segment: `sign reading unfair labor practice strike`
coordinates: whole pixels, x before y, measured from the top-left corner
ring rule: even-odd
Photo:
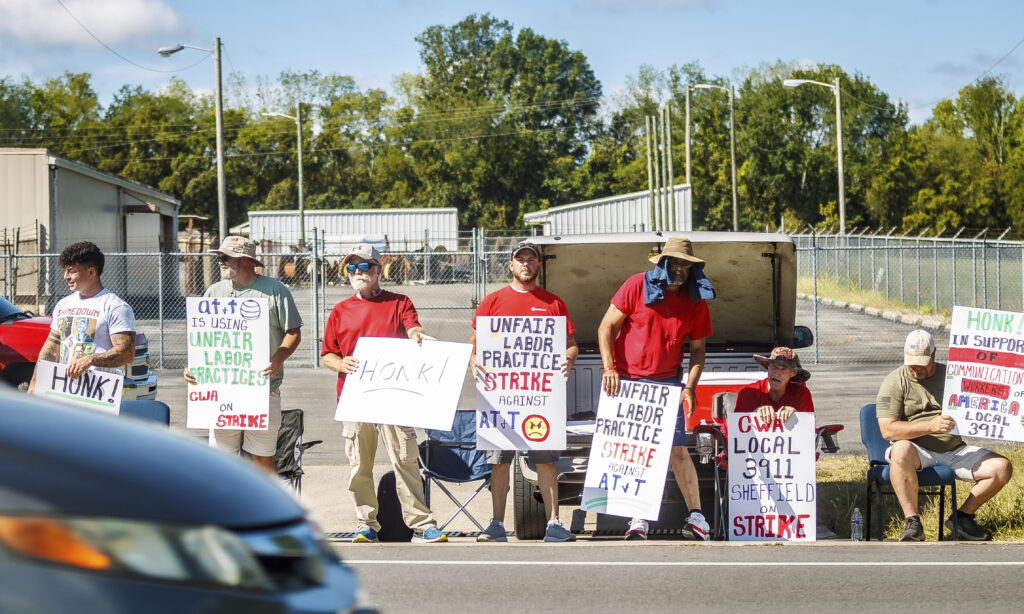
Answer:
[[[622,380],[617,397],[608,397],[602,387],[580,509],[620,516],[657,520],[659,516],[682,387]]]
[[[816,541],[816,525],[815,421],[813,412],[797,412],[784,424],[777,420],[770,424],[762,423],[756,413],[730,413],[728,417],[729,449],[728,468],[729,541]]]
[[[34,394],[113,414],[119,414],[123,385],[123,375],[92,367],[75,380],[66,375],[67,365],[40,360],[37,367]]]
[[[188,297],[186,301],[187,317],[188,369],[199,383],[188,386],[187,428],[199,428],[265,430],[269,429],[269,379],[261,373],[270,360],[270,328],[268,300],[264,298],[257,299]]]
[[[411,339],[360,337],[352,354],[359,361],[356,370],[346,376],[334,420],[373,423],[442,430],[451,430],[472,349],[471,344],[424,340],[421,346]]]
[[[560,366],[565,360],[566,346],[566,318],[562,316],[516,317],[482,316],[477,318],[476,342],[477,348],[476,363],[485,369],[485,375],[476,379],[477,397],[477,450],[564,450],[566,446],[566,387]]]
[[[1024,441],[1024,429],[1020,421],[1021,406],[1024,401],[1024,314],[1019,313],[955,306],[953,310],[943,403],[943,414],[953,417],[956,423],[955,433],[966,436],[1012,441]]]

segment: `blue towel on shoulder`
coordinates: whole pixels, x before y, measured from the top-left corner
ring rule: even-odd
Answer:
[[[662,258],[654,269],[646,271],[644,277],[644,305],[650,305],[661,301],[664,297],[665,290],[670,279],[667,268],[668,259]],[[686,283],[689,295],[693,302],[703,299],[710,300],[715,298],[716,294],[710,281],[704,274],[701,265],[693,265]]]

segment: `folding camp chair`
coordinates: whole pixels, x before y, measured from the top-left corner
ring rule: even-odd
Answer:
[[[275,456],[275,466],[280,477],[287,482],[297,493],[301,493],[301,478],[304,473],[301,466],[302,457],[305,451],[311,447],[320,444],[322,440],[303,442],[304,422],[303,409],[290,409],[281,411],[281,426],[279,431]]]
[[[170,410],[168,405],[162,402],[154,400],[122,400],[120,408],[120,415],[125,416],[130,416],[134,418],[159,424],[165,426],[169,426],[170,422]]]
[[[467,507],[479,493],[490,485],[491,467],[487,462],[485,451],[476,450],[475,411],[457,411],[451,431],[426,429],[427,439],[419,444],[419,460],[423,477],[426,502],[430,508],[430,497],[431,483],[436,484],[458,508],[439,528],[443,530],[461,513],[466,515],[481,532],[485,529],[468,511]],[[481,484],[464,503],[460,502],[443,483],[465,483],[481,480]]]

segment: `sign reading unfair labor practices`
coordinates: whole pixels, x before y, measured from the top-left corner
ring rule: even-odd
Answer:
[[[187,427],[241,430],[267,430],[269,426],[269,407],[270,381],[262,372],[270,360],[270,326],[268,300],[264,298],[257,299],[188,297],[186,301],[187,315],[188,370],[197,379],[198,385],[188,385]]]
[[[762,423],[757,413],[730,413],[728,417],[728,477],[729,541],[815,541],[816,527],[815,421],[813,412],[796,412],[785,424],[777,420],[770,424]]]
[[[67,365],[40,360],[37,367],[34,394],[114,414],[119,414],[123,385],[123,375],[91,367],[76,380],[67,376],[66,371]]]
[[[358,361],[356,371],[346,376],[334,420],[385,424],[430,429],[451,430],[472,348],[470,344],[424,340],[421,346],[411,339],[360,337],[352,354]]]
[[[657,520],[659,516],[682,387],[623,380],[617,397],[608,397],[602,387],[580,509],[614,515]]]
[[[954,306],[943,400],[943,413],[953,417],[956,423],[955,433],[966,436],[1012,441],[1024,441],[1024,428],[1021,424],[1021,406],[1024,401],[1024,314],[1019,313]]]
[[[476,378],[477,398],[477,450],[564,450],[566,446],[566,388],[560,365],[565,361],[566,345],[566,318],[562,316],[526,316],[520,317],[482,316],[477,318],[476,344],[477,348],[476,362],[486,373]]]

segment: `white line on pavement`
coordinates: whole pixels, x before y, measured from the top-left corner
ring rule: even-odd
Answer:
[[[652,561],[526,561],[491,560],[486,561],[466,560],[449,561],[443,560],[351,560],[347,559],[343,561],[349,565],[434,565],[467,566],[501,565],[508,566],[617,566],[636,567],[640,566],[661,567],[707,567],[711,566],[724,567],[867,567],[888,566],[905,567],[1024,566],[1024,561],[889,561],[865,561],[861,562],[839,561],[777,562],[772,561],[758,562]]]

